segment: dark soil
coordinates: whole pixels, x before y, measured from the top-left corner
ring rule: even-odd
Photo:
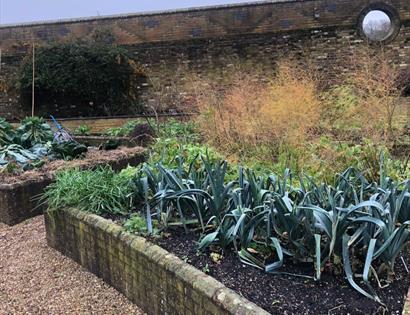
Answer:
[[[398,314],[402,313],[405,297],[410,284],[410,278],[400,258],[396,261],[396,274],[395,281],[386,288],[377,290],[380,297],[387,306],[387,311],[377,303],[363,296],[351,287],[343,275],[333,275],[325,271],[322,275],[322,280],[318,281],[294,276],[269,274],[240,262],[236,254],[232,251],[223,252],[223,258],[217,263],[212,260],[209,251],[199,255],[196,248],[198,237],[192,234],[188,236],[181,231],[176,231],[171,234],[159,239],[150,240],[208,274],[246,298],[273,314]],[[314,275],[314,270],[312,264],[302,264],[296,265],[288,263],[280,271],[285,272],[308,275]],[[409,245],[402,253],[407,265],[410,266],[410,250]]]

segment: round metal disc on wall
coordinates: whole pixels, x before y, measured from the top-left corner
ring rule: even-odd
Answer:
[[[387,43],[392,41],[399,33],[401,26],[401,22],[400,17],[396,9],[389,5],[384,3],[373,3],[366,7],[359,15],[358,28],[359,35],[364,39],[370,42],[379,43]]]

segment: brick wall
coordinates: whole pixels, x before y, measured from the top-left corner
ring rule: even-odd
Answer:
[[[201,73],[212,71],[222,76],[223,69],[234,61],[258,64],[267,72],[271,71],[278,56],[303,56],[318,64],[321,69],[331,77],[346,70],[345,60],[354,54],[354,49],[367,41],[361,35],[358,25],[364,11],[380,3],[384,3],[397,12],[397,18],[401,25],[394,36],[383,46],[394,62],[406,69],[410,63],[410,4],[408,0],[387,0],[383,1],[361,0],[304,1],[292,0],[263,1],[258,3],[207,8],[120,16],[0,27],[1,47],[3,51],[3,63],[2,72],[8,78],[15,73],[20,61],[26,54],[33,39],[39,45],[48,43],[69,41],[78,38],[86,39],[97,29],[108,29],[112,31],[118,44],[127,47],[137,61],[144,65],[149,76],[166,88],[182,79],[188,70]],[[13,118],[22,112],[15,94],[11,93],[12,97],[3,94],[0,98],[0,114]],[[73,103],[70,108],[60,110],[58,106],[49,109],[59,116],[72,116],[79,110]],[[148,103],[157,101],[155,89],[151,88],[144,92],[144,100]],[[176,99],[172,97],[162,102],[169,102],[168,107],[172,107]]]
[[[125,233],[121,227],[109,221],[97,216],[84,213],[74,209],[62,209],[58,211],[46,211],[45,220],[47,239],[48,244],[79,263],[84,267],[98,276],[121,292],[140,307],[148,314],[191,315],[268,315],[269,313],[242,297],[211,277],[182,261],[174,255],[147,241],[143,238]]]

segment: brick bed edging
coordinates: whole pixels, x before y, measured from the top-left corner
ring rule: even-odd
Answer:
[[[12,184],[0,184],[0,222],[11,226],[20,223],[29,218],[41,214],[45,207],[43,206],[37,206],[37,202],[32,199],[41,194],[47,186],[53,182],[52,178],[48,176],[43,176],[35,179]]]
[[[254,314],[267,315],[270,314],[253,303],[242,297],[216,280],[181,260],[174,255],[141,237],[127,233],[119,226],[113,222],[92,214],[87,214],[76,209],[65,209],[57,211],[46,211],[45,216],[46,233],[48,245],[74,260],[115,288],[149,314],[221,315],[226,314],[249,315]]]
[[[54,175],[48,174],[49,175],[44,175],[11,184],[0,184],[0,222],[11,226],[22,222],[32,217],[42,214],[46,207],[45,205],[39,206],[37,201],[33,199],[43,193],[44,189],[54,181]],[[129,156],[115,160],[107,161],[81,167],[79,168],[86,169],[95,168],[104,165],[109,165],[115,170],[121,170],[129,165],[136,166],[145,160],[145,151],[142,150],[134,153]]]

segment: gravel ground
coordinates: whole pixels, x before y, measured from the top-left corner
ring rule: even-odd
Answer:
[[[47,246],[45,238],[45,231],[43,217],[41,216],[11,228],[0,224],[0,315],[9,314],[144,314],[141,310],[130,302],[117,291],[78,265]]]

